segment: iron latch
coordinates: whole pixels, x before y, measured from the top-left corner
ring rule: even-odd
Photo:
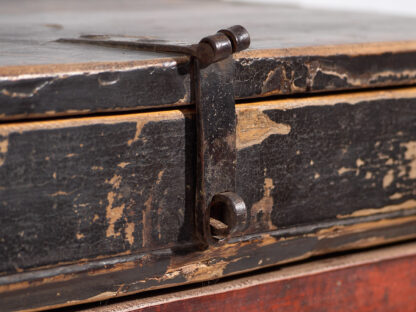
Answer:
[[[247,217],[247,210],[244,201],[236,192],[236,162],[237,158],[236,141],[236,122],[235,102],[233,85],[234,73],[234,63],[231,54],[248,48],[250,44],[250,35],[244,27],[238,25],[218,31],[215,35],[204,37],[198,44],[188,45],[168,44],[160,41],[144,40],[127,41],[112,40],[105,36],[85,36],[75,39],[59,39],[58,42],[81,43],[157,52],[170,52],[184,54],[191,56],[191,77],[194,100],[196,107],[197,161],[196,188],[195,233],[202,249],[209,245],[223,242],[227,237],[239,235],[246,225]]]

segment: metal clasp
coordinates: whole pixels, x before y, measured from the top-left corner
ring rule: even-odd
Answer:
[[[236,115],[233,82],[234,76],[234,63],[231,54],[248,48],[250,44],[250,35],[244,27],[238,25],[218,31],[215,35],[204,37],[198,44],[188,45],[169,44],[164,42],[140,41],[111,40],[111,37],[101,36],[85,36],[75,39],[59,39],[58,42],[80,43],[157,52],[171,52],[185,54],[191,56],[192,80],[196,110],[197,158],[195,223],[197,239],[201,248],[205,248],[210,244],[216,244],[222,242],[229,236],[238,235],[245,227],[247,219],[247,211],[244,201],[236,192]]]

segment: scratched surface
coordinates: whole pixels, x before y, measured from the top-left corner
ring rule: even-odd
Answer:
[[[411,243],[388,247],[384,247],[373,250],[321,259],[295,265],[289,265],[264,273],[235,278],[206,285],[199,285],[190,289],[175,291],[143,297],[134,296],[113,302],[109,301],[87,306],[75,307],[70,311],[77,312],[112,312],[116,311],[135,312],[201,311],[201,305],[205,311],[213,312],[220,311],[229,312],[237,310],[246,312],[293,311],[304,311],[308,312],[325,311],[369,312],[374,311],[404,311],[413,312],[416,306],[416,299],[413,295],[416,276],[416,245]]]
[[[144,117],[137,115],[115,118],[56,121],[45,123],[3,125],[0,131],[1,197],[1,272],[27,267],[41,266],[78,259],[167,247],[191,235],[192,227],[190,218],[183,224],[193,208],[192,193],[193,181],[191,177],[194,170],[192,164],[193,146],[192,129],[193,123],[187,122],[182,113],[178,111],[169,113],[152,113]]]
[[[322,96],[311,95],[315,92],[416,84],[416,62],[415,19],[377,15],[327,12],[266,5],[200,1],[118,2],[116,8],[113,1],[79,1],[71,2],[42,0],[35,3],[3,1],[0,16],[0,118],[3,122],[0,127],[0,298],[2,309],[7,311],[99,300],[145,290],[208,280],[335,251],[376,245],[416,237],[416,88]],[[189,108],[175,109],[192,104],[188,57],[58,43],[54,39],[90,34],[126,35],[144,39],[197,42],[203,37],[231,24],[243,24],[251,33],[252,49],[235,55],[234,96],[239,99],[299,93],[310,94],[309,98],[237,104],[237,191],[248,205],[249,221],[242,237],[204,251],[194,251],[193,229],[195,144],[193,111]],[[172,110],[101,117],[71,118],[49,121],[13,123],[13,119],[77,115],[164,107]]]
[[[252,222],[249,229],[275,229],[307,223],[323,222],[330,219],[369,215],[378,211],[393,211],[416,208],[416,108],[414,94],[415,89],[410,89],[405,98],[397,99],[394,92],[380,92],[378,101],[370,100],[371,92],[355,98],[343,95],[294,100],[267,102],[258,107],[258,103],[249,105],[242,105],[238,111],[239,135],[237,143],[239,147],[238,176],[239,194],[245,194],[245,201],[251,209]]]
[[[149,2],[143,1],[120,1],[116,4],[112,1],[88,1],[74,0],[70,4],[65,1],[42,0],[35,3],[27,1],[3,1],[0,16],[0,40],[2,47],[0,54],[0,66],[94,62],[101,61],[127,61],[161,57],[157,54],[61,44],[51,42],[61,37],[77,37],[83,34],[96,34],[138,36],[147,39],[169,40],[174,42],[197,43],[204,36],[215,32],[221,28],[236,24],[243,24],[250,32],[252,39],[251,49],[275,49],[311,46],[408,40],[415,40],[416,19],[410,18],[384,15],[301,9],[294,6],[216,1],[193,1],[185,0],[171,1],[161,0]]]
[[[237,191],[244,199],[250,211],[245,238],[237,238],[227,244],[201,252],[191,252],[194,198],[194,123],[192,110],[183,110],[49,121],[4,124],[0,126],[0,264],[0,292],[10,309],[21,303],[26,306],[61,305],[74,300],[96,300],[142,290],[205,280],[333,251],[379,244],[415,236],[416,208],[416,88],[407,88],[390,91],[373,91],[299,99],[277,100],[237,105]],[[24,283],[39,280],[29,285]]]
[[[63,1],[41,0],[35,5],[30,1],[3,1],[0,16],[0,120],[34,118],[48,116],[89,114],[97,112],[120,111],[192,105],[188,58],[182,56],[135,51],[86,45],[57,43],[56,39],[64,37],[74,38],[87,34],[121,35],[136,39],[165,40],[172,42],[196,43],[203,37],[233,24],[243,24],[251,34],[252,42],[250,50],[235,55],[236,69],[234,84],[235,98],[240,99],[275,95],[415,84],[416,80],[416,50],[415,19],[379,15],[325,11],[317,11],[263,4],[250,4],[210,1],[154,1],[150,2],[122,1],[115,6],[112,1],[76,1],[70,5]]]

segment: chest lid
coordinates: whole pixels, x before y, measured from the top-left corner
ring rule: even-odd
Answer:
[[[235,100],[274,96],[397,86],[414,84],[416,80],[416,43],[414,31],[416,23],[414,19],[379,15],[309,10],[275,5],[200,1],[196,3],[184,0],[173,3],[161,0],[148,3],[124,1],[119,5],[110,2],[92,1],[86,3],[79,1],[70,4],[45,0],[33,6],[30,2],[4,4],[0,17],[0,120],[91,114],[104,112],[131,111],[193,105],[189,57],[179,54],[136,51],[131,49],[58,42],[59,38],[76,38],[87,35],[94,38],[120,38],[124,41],[144,41],[183,45],[197,43],[201,37],[233,24],[242,24],[251,34],[251,48],[234,54],[235,70],[233,81]]]

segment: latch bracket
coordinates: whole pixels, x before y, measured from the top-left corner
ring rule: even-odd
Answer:
[[[58,42],[80,43],[157,52],[169,52],[185,54],[191,56],[191,65],[192,85],[196,110],[197,158],[195,223],[196,229],[195,233],[202,249],[211,244],[217,244],[223,242],[228,236],[238,236],[245,227],[247,218],[247,211],[244,201],[236,192],[236,162],[237,158],[236,141],[236,115],[233,82],[234,76],[234,62],[231,54],[248,48],[250,44],[250,35],[244,27],[237,25],[219,31],[213,35],[205,37],[197,44],[189,45],[180,45],[148,40],[122,41],[110,40],[105,36],[83,36],[77,39],[59,39]]]

